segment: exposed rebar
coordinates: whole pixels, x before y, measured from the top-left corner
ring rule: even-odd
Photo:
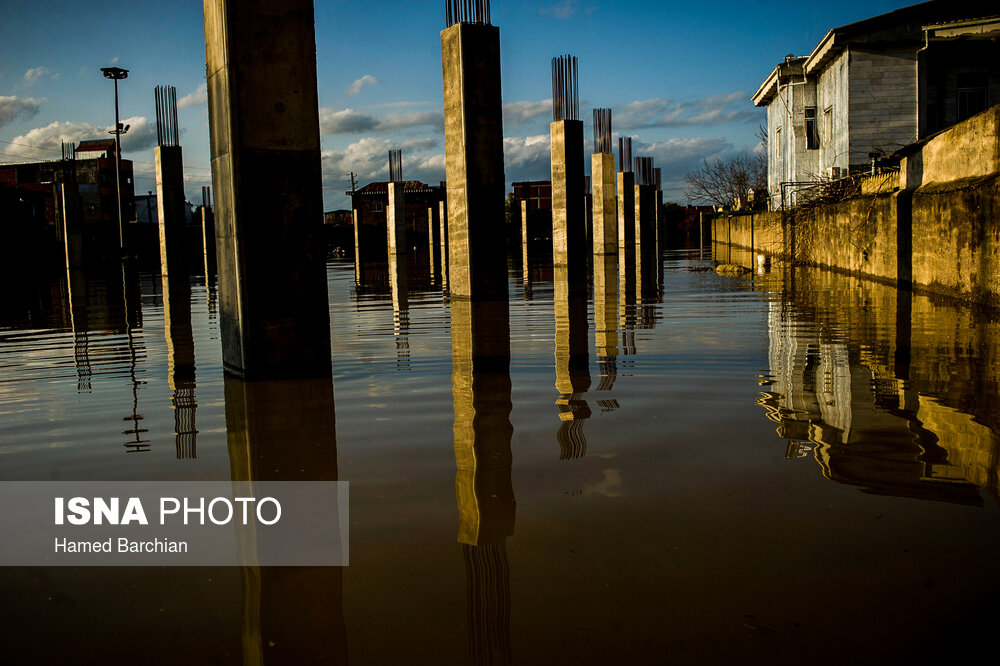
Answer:
[[[158,146],[179,146],[179,130],[177,112],[176,88],[172,86],[155,86],[157,130]]]
[[[656,189],[658,191],[662,190],[662,175],[661,168],[658,167],[653,169],[653,178]]]
[[[402,153],[401,149],[389,150],[389,178],[390,182],[402,182]]]
[[[618,137],[619,149],[618,172],[628,173],[632,171],[632,137]]]
[[[566,55],[557,57],[552,59],[552,90],[553,120],[579,120],[578,64],[578,59],[574,56]]]
[[[446,26],[450,27],[458,23],[491,25],[490,0],[446,0]]]
[[[654,184],[653,169],[653,157],[637,156],[634,160],[635,183],[639,185],[644,185],[646,186]]]
[[[609,154],[613,153],[612,134],[612,110],[606,108],[602,109],[593,109],[594,154],[604,153]]]

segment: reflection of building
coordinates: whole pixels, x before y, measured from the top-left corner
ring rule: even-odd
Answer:
[[[830,30],[808,57],[789,56],[773,70],[752,98],[755,105],[767,108],[768,150],[768,184],[774,207],[781,206],[780,183],[833,177],[869,166],[874,155],[885,155],[1000,102],[1000,20],[995,2],[933,0]]]
[[[962,449],[970,449],[941,425],[943,411],[935,401],[920,395],[896,378],[872,348],[838,340],[826,327],[794,313],[793,305],[772,300],[769,313],[769,344],[770,378],[758,403],[767,410],[767,417],[778,424],[777,433],[788,442],[786,458],[804,458],[811,453],[828,479],[857,486],[871,493],[971,504],[982,503],[967,466],[960,462]],[[988,428],[980,426],[980,437],[992,438],[995,452],[996,439]],[[971,428],[973,419],[966,417],[961,421]],[[963,458],[975,457],[967,450]]]

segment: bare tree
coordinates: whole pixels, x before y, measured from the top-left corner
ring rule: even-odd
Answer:
[[[753,188],[756,192],[754,204],[758,207],[763,201],[767,192],[767,171],[766,152],[742,152],[725,159],[703,162],[701,166],[686,175],[686,196],[690,203],[706,205],[732,206],[737,198],[746,201],[748,189]]]

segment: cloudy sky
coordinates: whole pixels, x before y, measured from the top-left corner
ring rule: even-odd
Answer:
[[[906,0],[845,0],[835,3],[804,3],[781,0],[708,0],[680,3],[650,1],[568,0],[533,2],[493,0],[492,19],[501,32],[506,181],[549,178],[548,124],[551,119],[550,58],[566,53],[579,57],[581,108],[586,138],[591,136],[591,108],[612,107],[615,133],[633,137],[633,155],[651,155],[662,169],[667,200],[684,202],[683,176],[702,161],[756,148],[755,133],[765,117],[748,98],[784,54],[808,54],[828,29],[904,6]],[[112,83],[103,79],[99,67],[116,65],[132,71],[120,87],[121,116],[131,127],[123,142],[123,155],[135,163],[137,193],[154,189],[155,85],[176,85],[188,199],[200,204],[200,186],[210,184],[202,2],[40,0],[10,3],[0,27],[0,162],[60,158],[60,142],[105,137],[114,120]],[[357,174],[359,186],[387,177],[387,150],[403,148],[405,177],[434,184],[445,178],[439,32],[444,26],[444,0],[316,0],[316,41],[326,210],[347,207],[351,172]]]

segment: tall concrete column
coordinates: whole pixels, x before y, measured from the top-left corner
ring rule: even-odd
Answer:
[[[437,217],[437,210],[435,206],[430,206],[427,210],[428,243],[429,263],[429,269],[431,280],[435,279],[439,262],[439,257],[440,243],[436,237],[438,228]]]
[[[449,284],[452,297],[479,300],[507,300],[506,261],[504,230],[504,171],[499,28],[483,22],[471,23],[458,22],[441,32],[445,128],[449,247]]]
[[[388,182],[387,226],[389,277],[394,313],[394,329],[397,336],[408,329],[408,243],[406,237],[404,186],[402,182]]]
[[[165,274],[169,272],[168,266],[172,263],[179,267],[183,266],[185,223],[184,205],[185,201],[183,177],[182,150],[180,146],[158,146],[154,149],[161,273]]]
[[[655,288],[656,275],[654,271],[656,251],[655,187],[647,184],[638,184],[634,186],[635,230],[635,247],[636,277],[639,287],[640,297],[648,297]]]
[[[591,158],[592,168],[593,212],[593,254],[598,255],[617,255],[619,238],[617,205],[615,189],[615,180],[614,155],[609,153],[594,153]]]
[[[552,224],[553,265],[568,267],[570,286],[576,287],[585,281],[586,265],[586,229],[583,154],[583,122],[578,120],[558,120],[550,123],[551,151]]]
[[[391,260],[392,254],[408,254],[408,245],[406,236],[405,213],[405,199],[403,182],[389,182],[388,187],[388,205],[386,209],[388,252]]]
[[[447,201],[442,201],[438,203],[438,215],[440,247],[440,260],[442,284],[443,290],[447,291],[449,288],[448,280],[449,274],[449,259],[448,255],[449,245],[449,239],[447,217]]]
[[[635,196],[634,174],[628,170],[627,172],[618,172],[617,177],[618,201],[618,238],[619,270],[620,278],[634,288],[636,255]]]
[[[528,201],[523,199],[520,203],[521,239],[522,263],[522,270],[526,276],[529,269],[529,242],[530,238],[528,226]]]
[[[264,0],[204,0],[208,97],[213,180],[216,197],[216,219],[223,360],[227,373],[252,379],[328,376],[332,375],[328,297],[322,230],[323,216],[313,0],[290,0],[278,4]]]
[[[355,282],[359,286],[361,282],[361,243],[359,223],[359,216],[357,208],[352,208],[352,217],[354,244]]]

